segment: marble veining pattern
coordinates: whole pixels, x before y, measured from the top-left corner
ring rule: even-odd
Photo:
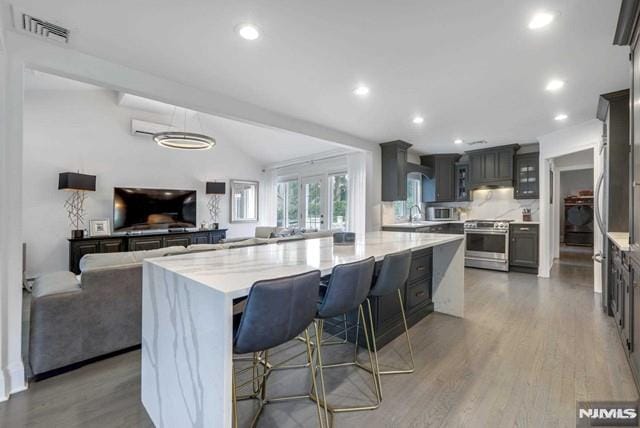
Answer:
[[[417,250],[463,240],[463,235],[457,235],[393,232],[368,232],[353,245],[343,246],[333,245],[332,238],[324,238],[198,253],[145,260],[145,263],[151,263],[224,293],[234,298],[246,295],[252,284],[259,280],[292,275],[319,269],[323,275],[329,275],[334,265],[365,259],[372,256],[380,260],[387,254],[408,249]]]

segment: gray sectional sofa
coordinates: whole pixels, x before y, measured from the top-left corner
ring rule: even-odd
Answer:
[[[36,377],[89,360],[140,345],[141,333],[142,263],[144,259],[196,252],[217,250],[275,243],[291,240],[306,239],[330,236],[330,232],[313,232],[274,237],[270,231],[266,238],[264,228],[257,228],[256,237],[217,244],[192,245],[188,247],[171,247],[155,250],[85,255],[80,262],[81,275],[77,276],[70,272],[57,272],[40,276],[33,284],[32,292],[28,358],[32,374]]]

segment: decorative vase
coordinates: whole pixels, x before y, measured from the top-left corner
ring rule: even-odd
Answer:
[[[214,230],[218,230],[219,228],[219,223],[212,223],[211,228]]]
[[[84,230],[78,229],[71,231],[71,238],[74,239],[80,239],[84,237]]]

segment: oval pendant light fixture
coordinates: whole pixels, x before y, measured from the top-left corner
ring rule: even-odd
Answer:
[[[153,135],[153,140],[160,146],[173,149],[188,150],[206,150],[212,148],[216,143],[214,139],[203,134],[184,132],[162,132]]]
[[[215,139],[202,133],[186,132],[187,124],[187,110],[184,108],[184,131],[168,131],[156,133],[152,137],[153,139],[159,146],[172,149],[185,150],[207,150],[212,148],[216,143]],[[173,123],[177,107],[174,107],[171,123]],[[202,132],[202,124],[198,115],[198,121]],[[195,112],[197,117],[198,112]]]

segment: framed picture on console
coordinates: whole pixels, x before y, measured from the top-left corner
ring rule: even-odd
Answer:
[[[109,219],[102,219],[100,220],[90,220],[89,234],[91,237],[102,236],[107,236],[111,234],[110,223]]]

